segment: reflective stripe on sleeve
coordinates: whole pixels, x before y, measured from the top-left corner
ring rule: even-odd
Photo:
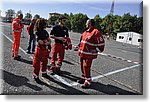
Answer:
[[[90,55],[98,55],[98,53],[95,53],[85,52],[81,50],[79,50],[80,53]]]
[[[82,40],[81,42],[92,46],[101,46],[105,45],[105,43],[97,44],[95,44],[85,41]]]

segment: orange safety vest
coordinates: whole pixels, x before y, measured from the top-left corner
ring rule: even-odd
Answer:
[[[105,43],[105,42],[102,35],[101,34],[99,30],[94,27],[92,27],[89,31],[85,31],[82,35],[82,38],[79,45],[79,51],[78,55],[83,58],[92,59],[93,59],[97,58],[98,52],[102,52],[104,51]]]

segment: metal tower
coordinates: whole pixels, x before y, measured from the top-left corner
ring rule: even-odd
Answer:
[[[110,15],[113,15],[114,11],[114,4],[115,0],[113,0],[112,3],[110,13]]]
[[[108,40],[111,35],[111,32],[113,24],[113,18],[112,18],[114,11],[114,6],[115,0],[112,0],[112,3],[110,12],[108,16],[108,27],[106,28],[107,34],[107,36]]]

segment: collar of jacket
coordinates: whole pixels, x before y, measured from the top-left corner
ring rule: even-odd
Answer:
[[[86,32],[91,32],[97,27],[92,26],[94,27],[92,27],[86,30]]]

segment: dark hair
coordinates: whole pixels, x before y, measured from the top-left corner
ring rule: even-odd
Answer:
[[[35,24],[34,29],[34,31],[38,31],[43,30],[46,28],[46,20],[44,19],[38,19]]]
[[[89,21],[91,24],[92,27],[93,25],[94,27],[95,23],[94,19],[89,19]]]
[[[23,14],[21,13],[17,13],[17,18],[18,16],[21,20],[23,18]]]

